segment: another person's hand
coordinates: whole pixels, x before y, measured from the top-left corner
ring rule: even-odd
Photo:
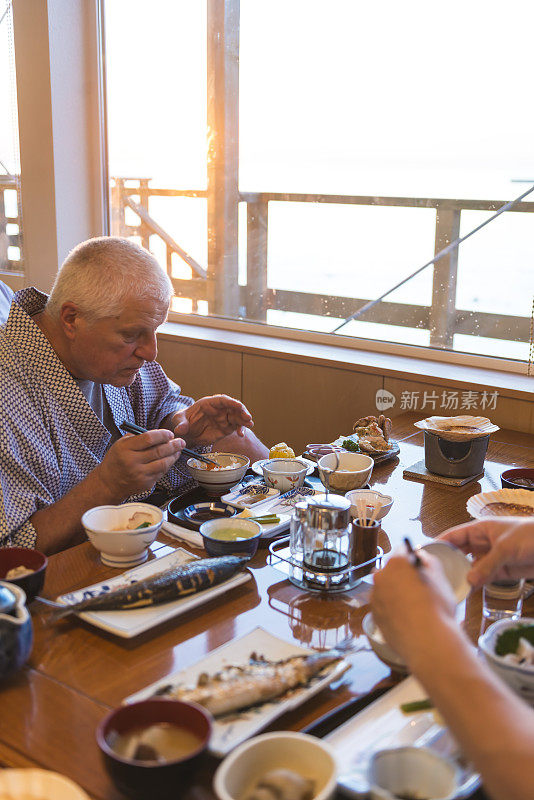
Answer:
[[[384,568],[375,573],[371,601],[373,617],[387,641],[408,665],[411,657],[425,647],[429,630],[442,622],[447,623],[454,620],[456,601],[439,561],[435,558],[419,551],[423,564],[418,568],[413,565],[410,556],[401,554],[392,555]]]
[[[474,521],[455,527],[441,535],[440,539],[450,542],[466,553],[472,553],[477,559],[467,577],[471,584],[476,588],[495,580],[515,580],[523,577],[534,578],[534,521],[505,518]]]
[[[171,423],[174,427],[174,435],[185,439],[189,445],[206,445],[211,444],[224,437],[234,433],[242,437],[244,433],[244,428],[253,426],[252,416],[241,402],[226,395],[215,395],[197,400],[192,406],[175,414],[172,418]]]
[[[155,482],[171,468],[180,456],[185,443],[181,438],[174,438],[172,432],[166,429],[157,429],[138,435],[124,435],[110,447],[101,463],[96,469],[101,480],[107,486],[116,490],[118,498],[123,500],[131,495],[151,489]]]

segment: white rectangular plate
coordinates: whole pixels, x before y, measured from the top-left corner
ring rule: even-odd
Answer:
[[[335,748],[340,769],[338,788],[351,798],[367,798],[369,790],[367,771],[370,757],[378,750],[409,745],[424,746],[456,762],[458,767],[461,786],[456,798],[469,797],[480,783],[480,778],[470,767],[459,761],[460,755],[456,744],[451,735],[432,710],[407,714],[401,712],[400,705],[411,701],[424,699],[429,695],[411,675],[330,734],[324,739]]]
[[[197,663],[156,682],[137,693],[126,698],[124,702],[129,703],[149,698],[159,689],[170,684],[195,685],[201,673],[213,674],[227,665],[242,665],[247,664],[252,653],[263,655],[270,660],[279,660],[301,655],[309,655],[317,652],[287,642],[257,626],[253,631],[218,648]],[[343,661],[337,664],[325,675],[314,680],[306,687],[299,688],[278,699],[229,716],[227,722],[222,718],[214,721],[210,750],[217,756],[222,757],[235,747],[264,728],[280,715],[296,707],[340,677],[350,666],[349,662]]]
[[[254,495],[259,493],[254,491],[256,488],[255,484],[246,483],[244,486],[240,484],[231,491],[221,497],[221,501],[242,510],[247,509],[253,511],[258,508],[258,514],[262,512],[266,504],[273,499],[278,497],[280,494],[279,490],[267,487],[266,490],[260,493],[267,495],[262,501],[254,500]]]
[[[97,627],[123,638],[132,638],[164,622],[180,615],[248,581],[252,576],[247,570],[236,574],[226,581],[197,593],[163,604],[144,608],[112,611],[86,612],[79,614],[80,618]],[[174,552],[160,558],[149,561],[144,564],[110,579],[58,597],[56,602],[68,604],[100,595],[146,578],[159,572],[183,565],[199,558],[179,546]]]

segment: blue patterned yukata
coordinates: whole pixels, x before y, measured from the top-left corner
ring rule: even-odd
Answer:
[[[37,534],[29,518],[37,511],[59,500],[93,470],[102,460],[112,440],[111,434],[93,411],[76,382],[58,357],[45,336],[31,317],[44,309],[48,297],[32,287],[16,293],[7,322],[0,329],[0,480],[2,499],[0,511],[0,545],[34,547]],[[193,404],[193,399],[180,395],[180,388],[169,380],[156,362],[147,362],[138,372],[133,383],[127,387],[102,386],[116,426],[127,420],[149,429],[157,429],[166,416]],[[156,487],[178,494],[196,486],[181,459],[158,483]],[[147,491],[129,499],[146,499],[151,492]]]

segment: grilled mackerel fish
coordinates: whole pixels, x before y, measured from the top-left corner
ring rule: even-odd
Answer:
[[[179,567],[156,574],[133,584],[99,596],[61,607],[54,618],[58,619],[68,614],[95,611],[136,609],[168,602],[207,589],[228,579],[243,568],[249,559],[245,557],[231,556],[223,556],[215,558],[196,560]]]
[[[306,685],[326,667],[342,660],[340,654],[334,651],[306,656],[298,656],[280,661],[270,662],[252,653],[249,664],[244,666],[227,666],[211,676],[205,673],[199,676],[196,687],[176,686],[166,686],[156,691],[157,695],[198,703],[212,713],[216,717],[235,712],[272,700],[295,688]]]

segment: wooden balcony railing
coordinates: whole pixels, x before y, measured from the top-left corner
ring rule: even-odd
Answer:
[[[9,175],[0,175],[0,272],[19,274],[23,272],[21,222],[20,194],[19,177]],[[17,199],[17,216],[6,216],[6,196],[7,192],[11,193],[15,192]],[[10,247],[18,247],[21,259],[11,259],[8,249]],[[10,230],[16,226],[16,231]],[[13,204],[7,203],[8,206]]]
[[[254,321],[265,321],[269,309],[345,319],[371,299],[328,295],[278,289],[268,286],[267,257],[269,202],[327,203],[334,204],[436,209],[435,254],[459,236],[462,210],[495,212],[506,201],[456,200],[429,198],[383,197],[338,195],[240,192],[239,201],[247,204],[247,284],[239,287],[234,315]],[[456,293],[458,254],[456,250],[434,264],[431,306],[383,301],[367,311],[360,319],[371,322],[423,329],[430,331],[430,345],[436,347],[453,348],[453,334],[464,334],[521,342],[529,342],[530,322],[528,317],[456,309]],[[140,237],[143,244],[148,247],[150,236],[158,236],[165,244],[167,269],[173,283],[176,296],[191,299],[195,312],[199,300],[210,301],[209,270],[200,265],[150,217],[149,202],[150,197],[176,197],[207,198],[207,191],[160,189],[149,186],[150,178],[113,178],[112,194],[113,232],[117,235]],[[174,252],[192,269],[191,279],[180,279],[172,276],[171,261]],[[509,213],[534,213],[534,202],[520,202]],[[129,207],[139,218],[138,225],[127,225],[125,214]]]

